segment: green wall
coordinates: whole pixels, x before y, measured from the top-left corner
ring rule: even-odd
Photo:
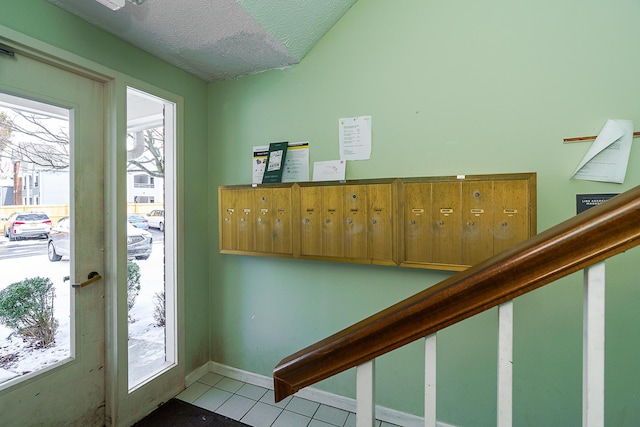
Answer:
[[[207,87],[204,82],[180,70],[85,22],[44,0],[29,0],[14,2],[2,2],[0,14],[0,24],[30,36],[178,95],[184,97],[184,128],[185,188],[184,201],[187,208],[184,209],[186,246],[184,252],[185,265],[186,345],[186,373],[201,366],[209,360],[209,332],[207,302],[209,292],[208,283],[207,235],[201,231],[206,230],[209,222],[207,208],[207,130]]]
[[[209,131],[210,210],[217,210],[216,185],[251,183],[251,146],[277,141],[311,141],[311,162],[338,158],[338,118],[372,114],[373,148],[371,160],[348,162],[347,179],[522,172],[538,172],[538,232],[574,215],[576,193],[622,192],[640,183],[640,152],[634,146],[624,185],[571,180],[571,175],[590,143],[563,144],[563,138],[597,134],[608,118],[630,119],[640,124],[639,89],[640,3],[628,0],[507,1],[359,0],[298,66],[209,84]],[[450,273],[334,263],[222,255],[217,253],[217,230],[213,226],[210,239],[212,360],[268,376],[281,358],[447,277]],[[515,301],[514,424],[525,426],[578,426],[581,418],[581,370],[582,274],[576,274]],[[441,332],[438,338],[438,420],[462,426],[495,426],[497,311],[493,310]],[[607,312],[606,425],[624,426],[640,425],[638,353],[640,349],[638,304],[638,250],[632,250],[607,263]],[[422,416],[423,345],[416,343],[377,361],[377,404]],[[354,397],[354,375],[350,370],[316,387]]]

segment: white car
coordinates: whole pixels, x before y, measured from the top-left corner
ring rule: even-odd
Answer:
[[[52,227],[52,223],[50,219],[45,213],[39,212],[16,212],[7,218],[3,218],[4,226],[4,236],[13,241],[19,238],[38,237],[48,237]]]
[[[164,219],[164,209],[157,209],[152,211],[145,215],[146,220],[147,219],[149,227],[153,228],[157,228],[161,231],[164,231],[165,224]]]

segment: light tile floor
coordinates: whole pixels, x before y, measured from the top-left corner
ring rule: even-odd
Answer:
[[[177,396],[177,398],[255,427],[356,427],[355,414],[347,411],[294,396],[289,397],[275,404],[273,391],[266,388],[243,382],[214,373],[209,372]],[[398,426],[378,420],[375,427],[396,427]]]

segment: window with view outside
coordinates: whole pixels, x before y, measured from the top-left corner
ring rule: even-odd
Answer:
[[[176,180],[170,179],[173,170],[172,153],[175,137],[173,133],[173,104],[149,94],[130,88],[127,93],[128,130],[127,141],[127,213],[130,242],[134,234],[139,241],[137,251],[128,251],[128,377],[129,389],[133,390],[176,362],[175,329],[175,281],[173,277],[173,250],[169,217],[164,216],[165,209],[172,203],[172,187],[167,188],[167,183],[173,184]]]
[[[68,256],[52,262],[49,248],[52,231],[58,222],[69,215],[70,177],[69,173],[70,149],[69,110],[5,94],[0,92],[0,191],[0,270],[0,389],[69,360],[73,357],[70,316],[71,306],[70,283],[64,279],[70,276],[70,264]]]

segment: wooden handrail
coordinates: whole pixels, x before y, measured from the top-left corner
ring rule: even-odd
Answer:
[[[358,365],[526,293],[640,244],[640,185],[539,234],[497,255],[359,322],[284,359],[275,368],[273,374],[276,401],[280,401],[298,390]]]

